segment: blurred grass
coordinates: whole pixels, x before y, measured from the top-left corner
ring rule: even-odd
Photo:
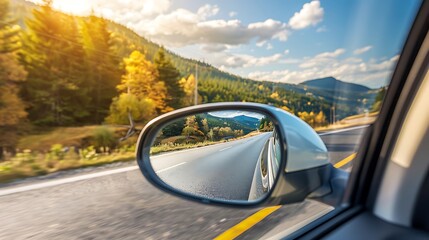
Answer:
[[[69,127],[64,127],[45,129],[40,129],[32,134],[22,137],[18,144],[18,153],[14,156],[8,156],[5,161],[0,162],[0,183],[12,181],[16,179],[43,175],[59,171],[95,166],[117,162],[130,161],[135,159],[135,144],[137,140],[137,136],[132,137],[123,142],[117,144],[114,148],[102,147],[95,148],[98,142],[94,138],[101,129],[108,129],[114,134],[113,138],[119,138],[126,129],[122,127],[93,125],[95,126]]]
[[[108,155],[100,155],[94,156],[88,159],[82,159],[75,153],[67,153],[64,157],[64,159],[56,159],[48,154],[33,153],[27,149],[24,153],[17,154],[17,156],[8,161],[2,162],[0,164],[0,183],[6,183],[21,178],[31,177],[43,175],[59,171],[75,169],[85,167],[97,166],[110,163],[119,162],[130,161],[135,159],[135,152],[129,152],[115,153]]]
[[[81,146],[83,141],[90,139],[93,135],[97,128],[100,128],[100,125],[95,125],[93,126],[71,127],[61,127],[43,131],[42,133],[25,136],[21,137],[17,147],[19,149],[30,149],[34,151],[44,151],[49,148],[55,144],[60,144],[64,146]],[[105,127],[115,132],[122,130],[123,132],[124,128],[107,126]]]
[[[347,117],[341,120],[334,124],[331,124],[327,126],[319,127],[314,128],[315,131],[326,131],[340,129],[359,126],[372,124],[377,118],[379,113],[377,112],[371,112],[373,113],[355,115]]]
[[[373,117],[377,117],[379,113],[380,112],[373,112],[366,114],[362,114],[350,116],[343,119],[340,121],[345,121],[350,120],[362,118]]]

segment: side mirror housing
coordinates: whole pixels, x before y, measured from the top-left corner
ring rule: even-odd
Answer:
[[[137,145],[137,160],[141,171],[148,181],[160,189],[172,194],[194,201],[222,205],[248,207],[260,205],[273,205],[300,202],[309,197],[320,198],[330,193],[330,177],[333,170],[326,146],[315,131],[307,124],[295,116],[283,110],[267,105],[252,103],[216,103],[195,106],[178,110],[165,114],[150,121],[141,132]]]

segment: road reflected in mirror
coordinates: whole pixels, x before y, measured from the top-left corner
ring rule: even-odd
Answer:
[[[275,181],[279,168],[282,152],[277,132],[270,118],[261,113],[242,111],[219,111],[217,112],[208,112],[184,117],[173,121],[161,128],[153,142],[151,149],[150,161],[156,173],[165,183],[178,190],[194,195],[202,196],[214,200],[231,200],[250,201],[260,199],[270,191]]]

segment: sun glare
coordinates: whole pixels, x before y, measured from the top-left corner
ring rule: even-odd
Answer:
[[[88,14],[91,10],[91,6],[88,0],[72,0],[74,1],[66,0],[54,0],[53,5],[54,8],[59,10],[65,12],[77,15],[83,15]]]

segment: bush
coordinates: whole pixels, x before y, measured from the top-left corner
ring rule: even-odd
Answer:
[[[93,135],[94,145],[96,149],[96,150],[100,150],[104,153],[110,151],[110,149],[114,149],[115,148],[117,144],[117,140],[114,133],[111,129],[108,128],[103,126],[96,129],[95,130]]]
[[[94,146],[89,146],[89,147],[82,149],[78,152],[80,152],[80,158],[82,159],[89,160],[96,159],[97,156]]]
[[[63,160],[64,158],[65,153],[64,148],[61,144],[53,144],[49,152],[49,158],[53,160]]]

